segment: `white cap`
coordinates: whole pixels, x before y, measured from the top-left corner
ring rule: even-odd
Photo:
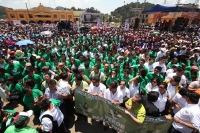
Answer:
[[[19,116],[24,116],[31,117],[33,115],[33,111],[31,110],[30,110],[26,112],[21,112],[20,111]]]

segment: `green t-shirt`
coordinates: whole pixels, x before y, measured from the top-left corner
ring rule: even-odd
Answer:
[[[0,82],[6,82],[7,78],[11,76],[9,75],[11,74],[5,73],[1,75],[0,76]]]
[[[32,89],[32,94],[30,95],[25,95],[23,99],[24,104],[30,109],[31,109],[31,105],[32,107],[34,103],[37,99],[38,101],[38,97],[39,99],[43,94],[40,90],[36,89],[34,89],[33,91]],[[36,106],[31,110],[36,111],[40,109],[39,106]]]
[[[160,81],[161,82],[165,81],[164,80],[163,76],[160,74],[157,75],[152,72],[149,72],[147,75],[147,76],[149,80],[149,82],[154,78],[158,78]]]
[[[130,75],[127,77],[124,76],[124,74],[121,74],[119,78],[120,81],[123,80],[127,81],[126,82],[126,86],[128,87],[129,86],[129,82],[133,77]]]
[[[130,66],[136,65],[136,60],[132,59],[129,59],[129,58],[124,62],[128,62],[129,63],[129,67]]]
[[[46,63],[39,63],[38,66],[40,69],[41,71],[42,69],[42,67],[47,66],[51,69],[52,68],[50,63],[48,62],[44,62]]]
[[[101,72],[102,72],[106,75],[110,73],[111,71],[111,69],[109,68],[106,70],[105,71],[103,67],[101,70],[100,68]]]
[[[25,83],[28,79],[32,79],[37,87],[40,89],[41,88],[41,84],[43,79],[37,74],[33,74],[33,77],[29,77],[28,75],[25,76],[23,80],[24,80]]]
[[[148,72],[148,68],[145,66],[135,65],[133,68],[133,74],[132,72],[134,78],[137,74],[138,75],[140,69],[144,68],[146,71],[147,72]]]
[[[118,83],[119,79],[117,76],[114,78],[109,77],[106,81],[106,84],[107,86],[110,85],[111,82],[116,81],[117,81]]]
[[[17,128],[13,125],[14,126],[9,126],[4,133],[38,133],[37,130],[28,126],[21,128]]]
[[[17,79],[19,80],[23,78],[22,71],[23,73],[23,69],[21,65],[19,64],[14,64],[13,66],[9,65],[5,68],[7,72],[8,73],[13,76]]]
[[[115,62],[115,58],[114,57],[110,57],[110,59],[107,55],[104,60],[107,60],[105,61],[109,64],[113,64]]]
[[[157,56],[157,52],[151,51],[150,51],[148,55],[149,55],[149,57],[153,58]]]
[[[17,92],[22,93],[23,91],[23,87],[21,83],[17,83],[16,85],[12,84],[9,84],[8,89],[10,92],[11,93],[16,93]]]
[[[93,67],[91,66],[88,67],[90,68],[85,68],[84,71],[84,76],[85,74],[88,78],[89,77],[91,72],[93,71]]]

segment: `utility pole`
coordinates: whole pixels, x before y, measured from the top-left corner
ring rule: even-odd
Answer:
[[[30,16],[27,4],[26,2],[26,6],[28,14],[28,24],[30,21]]]

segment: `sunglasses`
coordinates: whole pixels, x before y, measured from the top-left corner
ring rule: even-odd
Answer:
[[[156,81],[152,81],[152,83],[158,83]]]

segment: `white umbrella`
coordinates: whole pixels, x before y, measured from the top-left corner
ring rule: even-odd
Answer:
[[[44,31],[40,33],[40,35],[47,36],[51,36],[52,34],[52,32],[50,31]]]

